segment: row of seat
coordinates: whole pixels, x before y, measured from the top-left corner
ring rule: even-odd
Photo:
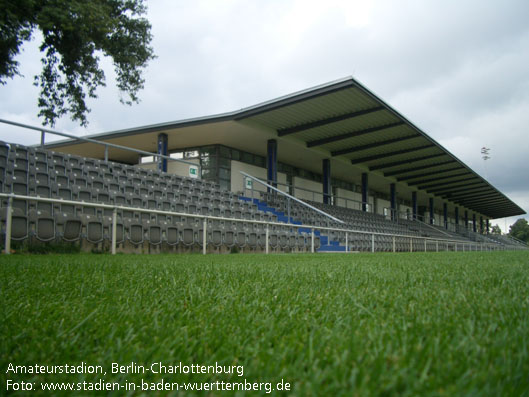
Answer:
[[[202,223],[194,218],[139,212],[133,208],[230,218],[276,222],[278,218],[274,213],[264,211],[250,201],[241,201],[236,194],[220,189],[219,185],[211,182],[169,174],[140,167],[72,155],[0,142],[0,192],[90,203],[94,202],[131,208],[117,211],[117,240],[120,245],[178,246],[187,247],[200,246],[203,240]],[[17,199],[13,201],[13,239],[43,241],[85,241],[91,244],[106,244],[112,235],[112,208],[104,209],[63,202],[56,203],[38,202]],[[363,230],[372,232],[419,235],[404,223],[390,222],[380,215],[317,203],[313,205],[346,221],[346,225],[331,221],[299,204],[291,203],[291,215],[300,223],[338,228]],[[262,249],[265,245],[264,228],[250,223],[243,224],[216,220],[208,223],[207,242],[212,247]],[[311,244],[306,234],[294,229],[281,230],[272,226],[270,230],[269,247],[285,250],[307,250]],[[390,236],[375,236],[376,250],[396,250],[409,251],[409,239],[396,239],[394,243]],[[352,250],[371,251],[372,240],[370,235],[359,233],[349,233],[347,243]],[[282,196],[263,197],[268,205],[287,213],[287,203]],[[345,242],[345,232],[325,232],[329,241]],[[0,201],[0,215],[4,235],[7,199]]]
[[[18,214],[12,215],[12,240],[19,241],[30,239],[42,242],[60,241],[73,242],[84,240],[91,244],[97,245],[106,241],[110,243],[113,233],[113,220],[111,216],[99,216],[88,214],[82,214],[78,217],[56,215],[55,218],[45,213],[36,213],[34,217],[30,217]],[[152,219],[141,219],[134,217],[119,219],[116,224],[116,244],[121,245],[130,244],[137,247],[147,243],[154,246],[166,245],[171,246],[194,247],[203,245],[203,218],[193,218],[185,217],[176,222],[170,220]],[[232,247],[256,249],[264,250],[266,243],[266,231],[263,225],[225,221],[219,221],[211,219],[207,221],[206,241],[209,246],[217,248],[224,247],[228,249]],[[311,244],[311,236],[291,228],[274,226],[269,228],[269,248],[276,249],[304,251],[310,250]],[[2,213],[2,238],[5,238],[5,213]],[[315,245],[318,249],[321,240],[316,236]]]

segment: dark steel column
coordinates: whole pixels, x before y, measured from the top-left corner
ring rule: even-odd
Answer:
[[[391,183],[390,186],[390,195],[391,215],[391,220],[393,220],[397,219],[396,208],[396,187],[395,183]]]
[[[434,200],[435,199],[431,198],[429,200],[429,211],[430,215],[429,216],[430,224],[433,225],[434,223]]]
[[[367,205],[368,201],[368,174],[366,173],[362,173],[362,209],[364,212],[368,209]]]
[[[486,233],[488,236],[489,232],[489,220],[487,217],[486,222]]]
[[[455,219],[456,229],[459,225],[459,207],[455,207]]]
[[[466,209],[464,213],[465,229],[468,229],[468,224],[469,220],[468,216],[468,212]]]
[[[418,192],[414,191],[412,193],[412,216],[413,220],[416,220],[417,218],[417,193]]]
[[[328,159],[323,159],[322,163],[323,185],[323,200],[324,204],[331,204],[331,196],[332,192],[331,189],[332,189],[331,184],[331,169],[330,160]]]
[[[158,148],[157,152],[158,154],[167,156],[168,154],[168,135],[164,133],[160,133],[159,135],[158,133]],[[158,170],[163,172],[167,172],[167,159],[163,158],[158,160]]]
[[[476,215],[474,212],[473,217],[473,232],[476,233],[477,231],[477,226]]]
[[[446,229],[448,229],[448,212],[447,203],[445,203],[443,204],[443,208],[444,224]]]
[[[273,139],[269,139],[267,143],[267,179],[268,183],[277,188],[277,140]],[[270,194],[271,189],[268,189]]]
[[[481,215],[480,217],[480,234],[485,234],[484,231],[483,217]]]

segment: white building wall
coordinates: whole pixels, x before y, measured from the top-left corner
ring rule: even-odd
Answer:
[[[234,160],[231,160],[231,191],[236,192],[242,192],[244,188],[245,177],[239,172],[241,171],[263,180],[267,180],[267,169]],[[287,184],[287,178],[285,173],[278,173],[277,177],[278,179],[278,183],[283,185],[278,185],[278,189],[282,191],[287,191],[286,182]],[[266,186],[260,184],[254,181],[253,184],[253,190],[261,192],[266,192],[267,190]],[[251,193],[247,192],[248,196]]]
[[[362,209],[361,204],[361,194],[356,192],[351,191],[341,188],[336,188],[336,196],[338,197],[335,202],[335,205],[342,207],[353,209],[360,210]]]
[[[172,161],[168,160],[167,169],[168,173],[177,175],[185,177],[190,177],[189,170],[190,165],[182,162]],[[150,163],[146,163],[140,164],[138,166],[146,169],[157,170],[158,165],[155,161]],[[189,160],[185,160],[197,165],[201,165],[199,159],[191,159]]]
[[[412,207],[404,205],[399,205],[398,208],[399,213],[399,217],[404,218],[406,218],[406,214],[409,213],[409,218],[411,219],[413,215],[412,208]]]
[[[377,207],[376,205],[377,214],[382,215],[384,215],[384,208],[388,208],[388,216],[389,214],[390,201],[379,198],[377,198]]]
[[[322,195],[323,188],[321,183],[313,181],[298,177],[294,177],[293,180],[294,192],[294,196],[302,200],[306,200],[313,201],[321,203],[323,202],[323,193]],[[319,193],[313,193],[317,191]],[[306,189],[308,190],[301,190]]]

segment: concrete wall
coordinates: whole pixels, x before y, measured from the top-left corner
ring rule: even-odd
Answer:
[[[189,177],[189,169],[190,165],[188,164],[175,161],[168,161],[167,168],[167,172],[173,174],[185,177]],[[154,163],[147,163],[139,164],[138,166],[146,169],[157,170],[158,164],[153,162]],[[200,165],[199,159],[193,159],[189,160],[185,160],[195,164]]]
[[[399,205],[398,207],[399,215],[401,218],[405,218],[406,217],[406,213],[409,212],[409,218],[411,219],[413,215],[412,208],[412,207],[404,205]]]
[[[323,202],[323,194],[319,193],[313,193],[312,191],[318,192],[322,192],[322,185],[321,183],[305,179],[298,177],[294,177],[293,180],[294,192],[295,192],[294,196],[302,200],[306,200],[313,201],[321,203]],[[301,190],[307,189],[311,191]]]
[[[241,192],[244,188],[244,178],[240,171],[246,172],[248,174],[263,180],[267,180],[267,170],[268,169],[233,160],[231,162],[231,191],[236,192]],[[253,190],[262,192],[266,192],[267,188],[264,186],[254,181],[253,184]],[[287,181],[286,174],[282,173],[278,173],[277,177],[278,179],[278,183],[285,184]],[[278,185],[278,189],[285,191],[288,189],[283,185]],[[251,195],[248,190],[245,195]]]
[[[387,215],[390,216],[389,207],[390,209],[390,201],[379,198],[377,198],[376,207],[376,213],[380,215],[384,215],[384,208],[388,208],[388,210]]]
[[[359,210],[361,210],[361,200],[362,198],[360,193],[354,192],[341,188],[336,188],[336,194],[338,198],[336,200],[335,205],[342,207]]]

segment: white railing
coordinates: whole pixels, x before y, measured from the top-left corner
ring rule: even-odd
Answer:
[[[362,235],[371,237],[370,246],[372,253],[377,251],[375,236],[392,238],[392,252],[396,252],[396,243],[398,238],[401,245],[403,240],[409,243],[409,251],[427,251],[429,246],[435,243],[435,252],[443,248],[448,251],[451,247],[456,251],[488,251],[503,250],[507,248],[499,244],[493,244],[469,242],[465,242],[458,240],[444,239],[397,234],[365,231],[359,230],[308,225],[299,225],[257,220],[222,217],[157,210],[126,206],[103,204],[79,201],[0,193],[1,198],[7,199],[5,230],[5,254],[11,254],[11,241],[13,206],[13,200],[23,200],[37,202],[43,202],[74,205],[82,207],[88,207],[112,210],[112,222],[111,253],[116,255],[117,245],[116,231],[117,229],[118,211],[132,211],[140,213],[144,213],[165,215],[199,219],[203,219],[203,230],[202,253],[207,254],[207,232],[208,220],[213,220],[263,225],[266,233],[265,254],[269,254],[269,244],[270,226],[276,226],[300,229],[311,229],[311,252],[315,253],[315,231],[324,231],[345,233],[345,252],[352,252],[349,248],[349,235]],[[510,247],[514,249],[525,249],[521,247]]]
[[[336,206],[348,209],[352,209],[362,211],[362,204],[365,204],[366,210],[365,212],[372,212],[373,207],[369,202],[364,202],[341,196],[330,194],[328,196],[332,204]],[[311,196],[311,201],[315,202],[319,201],[319,199],[324,197],[323,192],[301,187],[291,184],[267,180],[266,183],[282,187],[284,187],[284,191],[295,197],[297,191],[307,192]],[[245,196],[248,189],[252,198],[254,198],[254,191],[263,192],[246,187],[245,181],[243,179],[243,193]],[[337,204],[341,199],[346,205],[341,205]],[[265,182],[264,180],[259,179],[259,181]]]
[[[32,126],[25,124],[2,119],[0,119],[0,123],[2,123],[40,132],[41,134],[41,142],[40,146],[44,148],[45,144],[45,134],[47,133],[68,138],[75,140],[92,143],[105,146],[104,161],[109,162],[109,148],[113,148],[132,152],[148,156],[153,156],[154,159],[158,159],[158,163],[162,160],[168,160],[195,166],[198,167],[198,177],[201,178],[201,165],[188,161],[171,157],[166,155],[159,154],[132,148],[116,144],[105,142],[90,138],[82,137],[60,132],[45,128]]]
[[[345,222],[307,203],[289,194],[284,192],[269,184],[261,180],[242,171],[239,172],[246,177],[261,184],[270,189],[286,197],[288,201],[287,200],[288,210],[288,223],[290,223],[291,216],[290,215],[290,199],[326,217],[331,219],[336,222],[343,224],[345,224]]]

